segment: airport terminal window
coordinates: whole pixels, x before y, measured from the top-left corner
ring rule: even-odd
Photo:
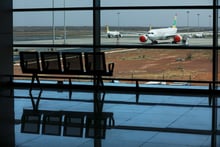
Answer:
[[[14,39],[13,43],[14,53],[14,62],[19,63],[18,52],[30,50],[43,51],[53,51],[92,52],[96,49],[106,52],[106,63],[115,62],[114,78],[139,79],[171,80],[202,81],[216,82],[220,79],[219,68],[220,59],[218,51],[218,28],[217,23],[220,19],[214,13],[215,8],[210,0],[193,1],[191,0],[181,0],[177,3],[172,0],[163,1],[159,0],[150,1],[142,0],[131,1],[125,0],[100,0],[101,4],[100,8],[93,7],[94,0],[37,0],[13,0],[13,12],[14,26],[13,31]],[[179,36],[170,34],[165,31],[159,32],[164,38],[156,39],[150,39],[152,35],[159,33],[151,30],[162,28],[170,29],[175,23],[177,26]],[[14,73],[21,74],[18,64],[15,64]],[[94,12],[100,12],[100,18],[94,18]],[[153,31],[146,36],[148,29]],[[136,83],[131,80],[125,80],[129,83]],[[164,42],[163,42],[166,37],[172,37]],[[167,91],[173,92],[168,86]],[[213,108],[207,106],[208,110]],[[217,106],[219,106],[219,97]],[[90,108],[92,109],[92,103]]]
[[[146,35],[149,30],[151,34],[156,31],[150,31],[154,29],[169,28],[176,27],[178,32],[174,33],[179,35],[183,38],[174,46],[182,45],[197,46],[212,46],[213,25],[212,16],[212,10],[199,9],[197,10],[188,9],[178,10],[157,10],[153,9],[145,10],[120,10],[105,10],[101,11],[101,21],[102,31],[101,40],[103,45],[107,44],[114,45],[137,45],[146,47],[152,46],[152,41],[155,38]],[[158,43],[164,45],[171,46],[174,37],[173,37],[168,30],[167,32],[158,32],[153,36],[158,37]],[[145,36],[145,40],[141,40],[139,36]],[[188,38],[187,44],[183,41]],[[205,41],[201,38],[206,38]],[[159,19],[161,21],[158,23]]]
[[[58,11],[54,12],[44,11],[42,12],[19,12],[14,14],[14,44],[84,44],[83,40],[84,36],[87,36],[86,40],[86,44],[92,45],[93,32],[92,25],[92,11]],[[77,19],[79,14],[82,19]],[[83,25],[86,19],[87,25]]]
[[[52,8],[54,3],[54,7],[57,8],[63,8],[64,4],[66,8],[71,7],[92,7],[92,0],[64,0],[66,1],[62,0],[37,0],[39,1],[33,0],[27,0],[29,1],[23,0],[13,0],[13,8],[15,9],[32,8]]]
[[[179,0],[178,3],[176,3],[172,0],[161,1],[159,0],[150,1],[142,0],[129,1],[125,0],[110,0],[112,1],[106,0],[101,0],[101,6],[179,6],[181,4],[182,6],[186,6],[201,5],[212,5],[212,1],[210,0],[190,1],[192,0]]]
[[[123,77],[127,78],[162,79],[168,79],[181,80],[179,79],[203,80],[208,81],[213,79],[213,33],[213,10],[211,6],[213,1],[207,0],[199,1],[182,0],[181,6],[171,0],[165,2],[157,1],[148,1],[140,0],[128,2],[124,0],[115,1],[101,0],[100,17],[100,26],[94,26],[93,13],[98,10],[92,8],[93,0],[74,1],[70,0],[57,1],[59,0],[50,0],[39,3],[35,3],[34,1],[14,0],[14,49],[15,53],[20,50],[26,50],[28,45],[33,46],[29,49],[41,50],[49,50],[58,44],[64,47],[57,47],[54,50],[67,50],[82,49],[82,52],[86,50],[92,51],[95,36],[93,36],[94,28],[100,28],[100,41],[101,50],[109,53],[108,58],[116,64],[116,69],[114,75],[115,79]],[[176,37],[180,41],[173,45],[174,38],[173,36],[165,42],[151,39],[146,35],[148,30],[171,27],[175,22],[178,29],[177,34],[181,35]],[[204,62],[197,71],[195,69],[200,62]],[[170,68],[161,67],[155,65],[162,64]],[[47,47],[36,47],[39,45],[44,45]],[[129,69],[125,69],[129,63]],[[149,34],[156,34],[153,31]],[[169,33],[166,37],[171,37]],[[64,46],[68,44],[68,49]],[[113,58],[119,54],[118,58]],[[173,21],[176,16],[176,22]],[[106,30],[110,31],[109,35]]]
[[[188,81],[192,80],[199,81],[199,80],[204,81],[211,81],[213,77],[212,76],[212,51],[203,49],[198,50],[172,49],[129,49],[125,49],[120,52],[112,51],[112,55],[107,54],[109,62],[113,61],[113,62],[117,64],[114,75],[121,78],[140,79],[171,80],[184,80]],[[202,62],[204,64],[199,64]]]

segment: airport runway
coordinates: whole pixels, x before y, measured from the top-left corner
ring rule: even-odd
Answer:
[[[134,45],[143,46],[143,48],[146,46],[153,46],[150,41],[149,41],[145,43],[144,44],[139,42],[138,36],[128,36],[130,37],[125,37],[117,39],[118,38],[112,38],[102,37],[101,40],[101,44],[104,45]],[[92,45],[93,39],[94,38],[90,37],[86,36],[87,37],[81,38],[67,39],[65,42],[70,45],[72,44],[75,45],[79,45],[79,47],[61,48],[57,48],[54,50],[65,52],[65,51],[78,52],[91,52],[94,50],[91,48],[81,48],[80,45]],[[190,38],[189,41],[189,46],[199,45],[202,46],[211,46],[212,44],[212,38]],[[14,44],[23,44],[28,45],[28,44],[32,45],[34,44],[39,45],[43,45],[43,44],[47,45],[49,44],[53,44],[53,40],[34,40],[32,41],[15,41]],[[40,48],[38,47],[16,47],[15,49],[19,51],[24,50],[28,50],[47,51],[51,51],[51,48],[45,47],[46,48],[42,47]],[[163,42],[159,42],[158,46],[159,45],[165,45],[178,47],[176,46],[180,45],[182,46],[184,44],[171,44],[172,40],[166,41],[163,40]],[[60,45],[60,44],[64,44],[64,40],[62,39],[58,39],[54,41],[54,43]],[[14,53],[14,61],[20,60],[19,59],[18,53],[16,50]],[[103,48],[102,51],[110,51],[110,49],[108,48]],[[119,51],[125,51],[125,49],[123,49]],[[219,42],[220,44],[220,39]]]
[[[148,46],[152,45],[150,40],[145,43],[143,43],[139,42],[139,40],[138,36],[131,36],[129,37],[123,37],[118,39],[116,38],[112,38],[102,37],[101,40],[101,44],[104,45],[144,45],[142,46],[150,45]],[[93,38],[91,37],[86,36],[83,38],[73,38],[69,39],[67,38],[65,42],[64,39],[58,39],[54,40],[54,44],[64,44],[64,41],[66,44],[81,45],[92,45],[93,41]],[[212,38],[189,38],[189,46],[199,45],[202,46],[211,46],[212,44]],[[53,44],[53,40],[34,40],[32,41],[14,41],[14,44]],[[162,40],[157,42],[159,42],[158,46],[159,45],[161,44],[164,45],[175,45],[171,43],[173,41],[171,40]],[[179,43],[179,45],[182,45],[182,43]],[[220,44],[220,39],[219,42]]]

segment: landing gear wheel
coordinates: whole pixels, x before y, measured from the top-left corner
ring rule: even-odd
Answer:
[[[152,44],[158,44],[158,42],[159,41],[156,40],[152,41]]]

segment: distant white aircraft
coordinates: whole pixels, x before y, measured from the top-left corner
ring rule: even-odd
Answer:
[[[197,38],[203,38],[204,36],[205,35],[201,32],[194,34],[194,37]]]
[[[151,40],[152,44],[157,44],[158,42],[158,40],[166,40],[172,38],[173,38],[172,44],[173,43],[177,43],[181,41],[182,41],[182,36],[178,34],[177,35],[177,31],[176,22],[177,16],[175,15],[172,27],[164,28],[155,29],[151,29],[147,32],[148,33],[140,36],[139,37],[140,42],[142,42],[143,43],[148,41],[146,40]]]
[[[110,31],[109,27],[110,26],[106,25],[106,33],[108,38],[118,38],[122,37],[121,33],[118,31]]]

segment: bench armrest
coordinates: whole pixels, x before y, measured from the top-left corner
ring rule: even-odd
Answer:
[[[113,73],[114,69],[114,63],[109,63],[108,66],[108,71],[111,73]]]

